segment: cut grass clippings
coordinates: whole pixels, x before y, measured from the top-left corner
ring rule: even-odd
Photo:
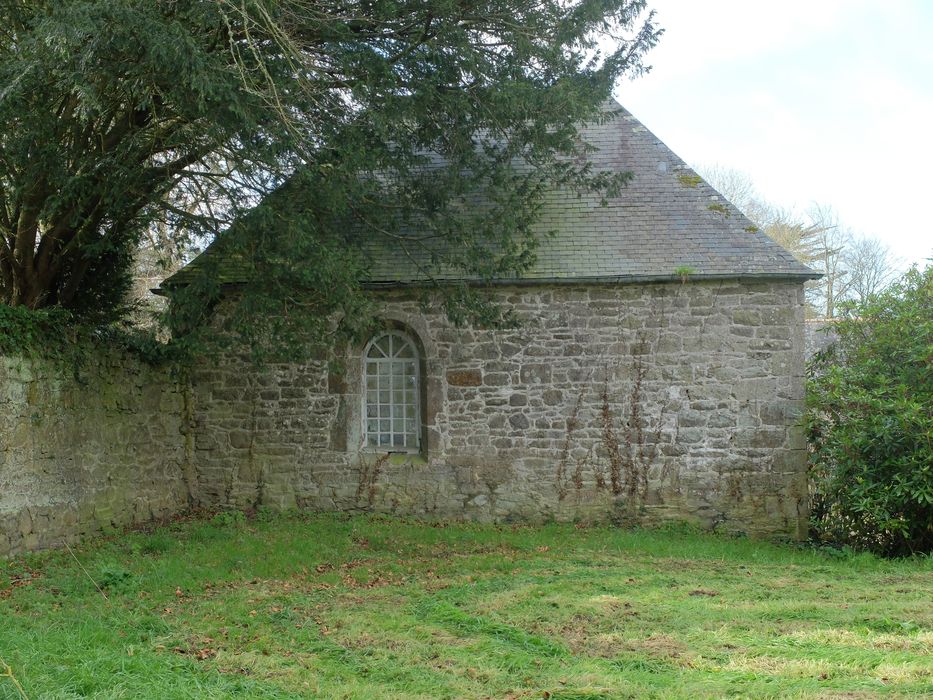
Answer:
[[[252,518],[224,514],[211,520],[185,520],[72,548],[0,561],[0,657],[10,666],[12,678],[0,674],[0,700],[22,699],[16,680],[28,698],[356,698],[370,700],[406,698],[549,698],[553,700],[620,698],[815,698],[930,697],[933,687],[933,560],[884,561],[867,555],[836,558],[809,550],[697,533],[686,528],[631,530],[554,525],[531,527],[465,524],[433,525],[378,516],[292,515]]]

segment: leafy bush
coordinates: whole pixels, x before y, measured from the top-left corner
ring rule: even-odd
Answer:
[[[103,566],[96,577],[96,586],[105,591],[116,594],[121,593],[126,593],[132,590],[134,582],[134,575],[117,563],[107,562]]]
[[[170,344],[160,341],[154,330],[135,327],[125,322],[95,324],[61,307],[34,310],[21,306],[11,306],[0,302],[0,355],[19,355],[55,361],[78,370],[87,360],[109,350],[124,350],[151,364],[183,359],[187,348],[180,344]]]
[[[218,513],[211,519],[210,524],[220,527],[237,527],[246,522],[246,516],[242,511],[231,510]]]
[[[58,307],[40,310],[32,310],[25,307],[16,307],[0,304],[0,354],[35,354],[37,350],[48,351],[50,345],[58,351],[67,343],[74,340],[75,332],[72,314]]]
[[[814,359],[809,368],[807,428],[813,489],[811,509],[814,534],[821,540],[894,555],[933,551],[933,265],[922,272],[914,269],[885,291],[847,309],[847,315],[836,323],[837,342]]]

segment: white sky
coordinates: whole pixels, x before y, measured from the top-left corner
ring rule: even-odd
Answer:
[[[904,262],[922,265],[933,253],[933,0],[785,0],[778,2],[759,0],[649,0],[665,33],[646,61],[653,66],[651,73],[618,86],[616,98],[681,157],[692,165],[719,165],[747,172],[765,200],[801,211],[813,202],[833,206],[845,227],[883,240]]]

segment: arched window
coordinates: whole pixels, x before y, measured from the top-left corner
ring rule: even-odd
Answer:
[[[419,358],[413,341],[399,331],[388,331],[376,336],[368,345],[364,354],[364,374],[365,382],[363,431],[366,447],[388,451],[418,452],[420,442]]]

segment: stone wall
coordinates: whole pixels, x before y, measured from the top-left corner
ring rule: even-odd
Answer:
[[[168,372],[125,357],[107,356],[75,375],[65,368],[23,358],[0,358],[0,555],[49,546],[100,530],[167,516],[190,506],[306,508],[324,510],[370,510],[428,517],[539,521],[547,519],[609,520],[624,523],[675,519],[752,535],[801,537],[806,523],[805,451],[800,420],[803,395],[803,298],[799,283],[692,282],[663,284],[500,288],[496,294],[523,319],[517,330],[483,331],[453,328],[439,310],[424,311],[414,298],[398,291],[381,295],[382,317],[417,340],[421,357],[422,448],[419,454],[383,454],[362,448],[362,346],[338,353],[341,372],[325,361],[254,368],[243,356],[203,359],[183,385]]]
[[[838,338],[835,329],[835,319],[816,318],[818,319],[808,319],[805,323],[805,348],[804,352],[805,360],[808,360],[818,353],[826,349],[835,343]]]
[[[0,357],[0,556],[23,551],[54,546],[102,530],[167,516],[188,506],[193,477],[189,470],[186,482],[186,438],[182,432],[186,414],[184,392],[166,371],[154,369],[128,357],[110,355],[90,362],[78,371],[51,363],[17,357]]]
[[[624,522],[678,519],[727,530],[759,535],[802,536],[806,524],[805,450],[799,422],[803,396],[803,297],[799,283],[689,282],[684,284],[524,287],[502,288],[497,293],[524,321],[518,330],[497,332],[453,329],[439,311],[424,312],[418,302],[400,291],[383,295],[383,317],[416,337],[422,346],[424,444],[420,455],[384,455],[363,450],[360,441],[362,348],[352,348],[339,358],[347,363],[344,374],[329,373],[325,362],[252,370],[245,361],[231,356],[201,367],[193,376],[193,463],[198,479],[197,501],[203,505],[302,507],[327,510],[371,509],[402,514],[494,520],[609,519]]]

